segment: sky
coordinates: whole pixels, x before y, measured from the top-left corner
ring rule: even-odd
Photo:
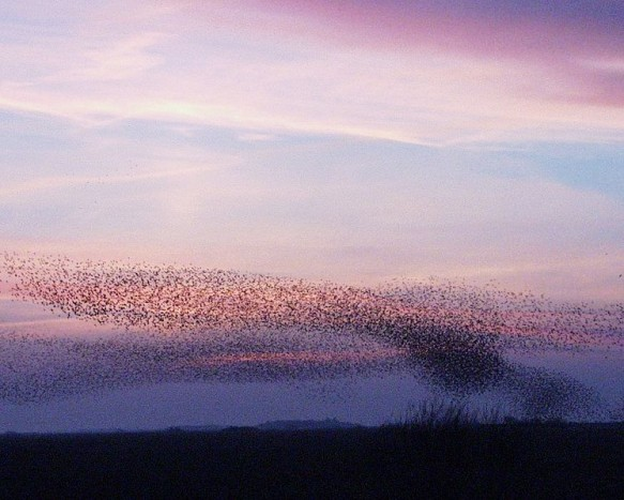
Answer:
[[[620,1],[488,0],[368,0],[62,1],[0,2],[0,237],[3,251],[67,256],[76,260],[123,261],[196,266],[369,287],[400,279],[466,280],[480,286],[493,280],[507,290],[540,294],[562,301],[622,302],[624,290],[624,6]],[[92,335],[79,319],[61,323],[38,305],[14,302],[9,281],[0,282],[0,323],[4,331],[28,331],[43,335]],[[19,406],[15,418],[3,425],[27,428],[35,409]],[[388,417],[381,409],[362,411],[359,420],[380,421]],[[603,363],[610,371],[620,352]],[[345,406],[330,409],[344,416]],[[405,400],[396,396],[397,412]]]

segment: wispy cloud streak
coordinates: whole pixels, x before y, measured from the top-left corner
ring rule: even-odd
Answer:
[[[196,167],[198,168],[184,168],[166,171],[153,171],[123,175],[82,176],[48,177],[40,177],[27,181],[3,186],[0,190],[0,204],[22,199],[25,196],[46,191],[52,191],[70,187],[86,186],[90,184],[105,185],[114,185],[132,183],[140,183],[149,180],[157,180],[191,175],[206,171],[208,169]]]
[[[151,16],[152,26],[144,21],[151,7],[134,5],[134,9],[145,14],[128,20],[119,14],[105,33],[100,27],[96,8],[80,15],[81,27],[63,38],[42,35],[33,45],[8,43],[3,64],[10,76],[0,87],[0,105],[9,110],[55,115],[90,127],[135,118],[262,131],[346,135],[431,145],[507,141],[542,138],[617,142],[623,125],[621,72],[622,34],[611,18],[582,11],[581,17],[553,2],[551,11],[532,3],[530,9],[510,3],[477,5],[428,2],[290,2],[238,1],[224,5],[219,2],[171,2]],[[69,60],[53,55],[60,52],[78,54]],[[100,29],[96,36],[88,36],[90,26]],[[614,17],[621,18],[619,8],[611,8]]]

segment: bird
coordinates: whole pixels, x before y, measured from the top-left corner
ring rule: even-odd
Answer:
[[[375,286],[365,287],[187,265],[162,265],[112,260],[70,260],[67,256],[3,253],[0,268],[14,280],[13,296],[39,304],[73,319],[119,328],[119,334],[109,339],[93,340],[11,335],[1,336],[0,365],[11,363],[13,372],[0,380],[0,398],[15,402],[38,401],[80,392],[171,381],[249,381],[318,380],[406,370],[424,376],[427,382],[450,394],[478,394],[492,389],[507,392],[524,412],[561,412],[589,406],[593,399],[592,392],[574,379],[546,370],[521,366],[509,356],[515,352],[558,348],[579,350],[597,343],[620,346],[624,335],[624,306],[619,304],[602,306],[556,302],[541,295],[466,284],[463,280],[395,280]]]

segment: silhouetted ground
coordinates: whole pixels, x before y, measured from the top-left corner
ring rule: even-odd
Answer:
[[[424,498],[624,498],[624,424],[513,423],[472,425],[408,425],[332,430],[266,431],[251,428],[236,428],[215,432],[169,432],[54,435],[0,435],[0,495],[5,498],[163,498]]]

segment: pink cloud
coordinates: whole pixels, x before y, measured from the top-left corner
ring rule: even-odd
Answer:
[[[573,103],[584,104],[601,107],[620,108],[624,108],[624,68],[617,70],[615,69],[590,67],[577,70],[577,77],[579,84],[575,93],[562,96],[562,100]]]
[[[381,52],[442,54],[488,61],[518,62],[531,71],[537,69],[544,74],[533,88],[525,90],[526,94],[557,102],[621,107],[624,95],[622,72],[586,65],[586,61],[608,61],[620,58],[624,50],[624,8],[593,2],[577,2],[576,9],[561,2],[526,2],[522,5],[512,1],[494,2],[481,1],[464,5],[460,2],[435,2],[430,0],[370,2],[335,2],[327,0],[300,1],[286,0],[239,0],[236,11],[239,27],[259,33],[281,36],[286,38]],[[200,3],[192,1],[184,4],[191,5],[194,15],[206,13]],[[556,87],[563,81],[565,89],[560,93]]]
[[[514,2],[472,2],[466,6],[459,2],[444,2],[427,0],[367,2],[336,2],[328,0],[295,1],[289,0],[253,0],[242,3],[272,12],[291,15],[295,22],[304,22],[308,27],[307,34],[319,33],[344,42],[376,46],[380,48],[407,49],[422,46],[435,47],[454,52],[485,56],[524,58],[528,57],[546,60],[584,55],[620,55],[624,49],[624,30],[618,27],[617,18],[624,19],[624,9],[615,7],[614,12],[599,12],[595,1],[585,9],[580,6],[576,9],[558,2],[530,2],[522,8]]]

